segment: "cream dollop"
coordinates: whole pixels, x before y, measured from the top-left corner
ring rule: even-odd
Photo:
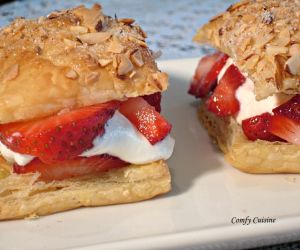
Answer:
[[[7,161],[10,163],[16,163],[21,166],[23,166],[27,164],[35,158],[34,156],[29,155],[25,154],[21,154],[13,151],[8,148],[3,144],[0,141],[0,152],[1,154],[5,159]]]
[[[292,95],[280,94],[275,94],[266,98],[262,100],[256,100],[254,90],[254,84],[252,80],[245,74],[243,74],[246,80],[236,91],[235,95],[240,104],[240,108],[238,112],[235,117],[238,123],[241,124],[243,120],[255,116],[259,115],[263,113],[268,112],[272,114],[272,110],[287,101],[293,97]],[[228,68],[233,64],[235,64],[232,58],[228,58],[225,64],[221,70],[218,75],[218,83],[222,78]]]
[[[160,142],[153,145],[135,128],[127,118],[120,113],[121,112],[116,111],[114,115],[107,123],[105,127],[105,134],[102,136],[96,137],[93,142],[94,146],[80,155],[88,157],[96,155],[107,154],[117,157],[127,162],[134,164],[143,164],[162,159],[167,160],[172,154],[174,147],[175,140],[169,135]]]
[[[291,95],[281,94],[275,94],[266,98],[262,100],[257,101],[255,97],[254,90],[254,84],[252,80],[247,77],[245,83],[238,88],[236,92],[236,97],[240,104],[240,109],[236,116],[236,119],[239,124],[241,124],[243,120],[248,118],[262,114],[266,112],[273,114],[272,110],[287,101],[293,97]]]

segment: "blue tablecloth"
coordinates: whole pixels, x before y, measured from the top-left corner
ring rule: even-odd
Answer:
[[[148,43],[152,50],[163,52],[161,59],[170,59],[190,57],[197,57],[211,49],[209,48],[201,48],[192,42],[192,38],[198,27],[205,23],[212,17],[225,9],[235,1],[231,0],[211,0],[207,1],[201,0],[99,0],[104,8],[104,12],[112,16],[116,15],[119,17],[130,17],[135,18],[138,24],[149,34]],[[57,9],[63,9],[72,7],[81,4],[91,5],[98,1],[86,0],[70,0],[66,1],[60,0],[26,0],[22,1],[15,1],[0,6],[0,26],[4,26],[18,16],[29,18],[39,17]],[[300,249],[300,242],[296,242],[268,247],[258,248],[259,249]]]

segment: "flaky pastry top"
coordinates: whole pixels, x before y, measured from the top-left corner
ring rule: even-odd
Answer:
[[[206,43],[227,54],[232,57],[238,66],[243,72],[248,74],[255,84],[255,92],[258,100],[277,93],[297,94],[300,90],[300,2],[296,0],[246,0],[235,4],[228,8],[227,11],[214,18],[200,29],[195,36],[194,40],[201,43]]]
[[[147,36],[140,26],[134,25],[134,20],[129,18],[118,19],[103,14],[101,6],[96,4],[91,9],[81,6],[69,10],[53,12],[46,17],[41,17],[37,19],[28,19],[18,18],[8,26],[0,30],[0,123],[5,123],[47,116],[66,109],[72,109],[93,104],[106,102],[112,100],[123,100],[129,97],[147,95],[165,90],[168,84],[168,76],[158,70],[155,60],[155,54],[147,46],[145,40]]]

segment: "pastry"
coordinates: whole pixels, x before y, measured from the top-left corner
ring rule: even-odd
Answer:
[[[233,5],[199,29],[194,39],[198,43],[210,45],[218,51],[213,54],[204,56],[200,61],[190,87],[189,93],[200,99],[199,118],[204,126],[223,152],[228,162],[236,168],[249,173],[300,173],[300,121],[299,117],[300,103],[299,87],[300,73],[300,38],[299,22],[300,4],[296,1],[281,1],[269,0],[267,1],[242,1]]]
[[[103,14],[101,6],[96,4],[91,9],[81,6],[67,10],[54,12],[45,17],[34,19],[18,18],[0,31],[0,154],[0,219],[4,220],[45,215],[84,206],[94,206],[126,203],[144,200],[168,192],[171,188],[170,175],[166,160],[171,156],[175,141],[170,135],[171,125],[160,113],[161,92],[166,91],[168,84],[168,76],[157,68],[155,61],[155,55],[146,44],[146,33],[129,18],[113,18]]]

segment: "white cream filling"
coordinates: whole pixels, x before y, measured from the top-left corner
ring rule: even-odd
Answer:
[[[5,158],[6,161],[13,164],[13,163],[17,163],[18,165],[23,166],[27,164],[32,160],[34,159],[34,156],[29,155],[25,154],[21,154],[13,151],[8,148],[3,144],[0,141],[0,151],[1,155]]]
[[[96,137],[93,142],[94,147],[84,152],[81,156],[85,156],[88,157],[96,155],[107,154],[117,157],[127,162],[135,164],[143,164],[162,159],[167,160],[171,155],[173,151],[175,141],[172,137],[168,135],[164,140],[153,145],[135,128],[127,118],[117,111],[116,111],[114,115],[107,123],[105,127],[105,135]]]
[[[108,154],[119,158],[127,162],[134,164],[143,164],[162,159],[167,160],[172,154],[174,148],[175,140],[169,135],[160,142],[153,145],[135,128],[127,118],[117,111],[116,111],[114,115],[107,123],[105,127],[105,132],[103,136],[99,136],[94,139],[92,148],[87,150],[80,155],[87,157],[104,154]],[[8,162],[12,163],[16,162],[19,166],[24,166],[30,162],[35,157],[30,155],[16,153],[9,149],[3,144],[0,141],[0,153]]]
[[[293,97],[291,95],[281,94],[275,94],[264,99],[259,101],[255,99],[254,89],[254,85],[253,81],[248,78],[247,77],[245,83],[238,88],[236,92],[236,97],[240,104],[240,109],[236,116],[236,119],[239,124],[241,124],[243,120],[248,118],[262,114],[266,112],[273,114],[272,110],[287,101]]]
[[[275,94],[266,98],[262,100],[256,100],[254,90],[254,84],[252,80],[245,75],[247,74],[243,74],[246,80],[237,90],[235,95],[240,104],[240,108],[238,112],[235,117],[238,123],[241,124],[243,120],[255,116],[260,115],[266,112],[268,112],[272,114],[272,110],[292,98],[292,95],[280,94]],[[222,78],[226,71],[230,65],[234,64],[233,60],[232,58],[228,58],[225,65],[223,67],[218,76],[218,83]]]

